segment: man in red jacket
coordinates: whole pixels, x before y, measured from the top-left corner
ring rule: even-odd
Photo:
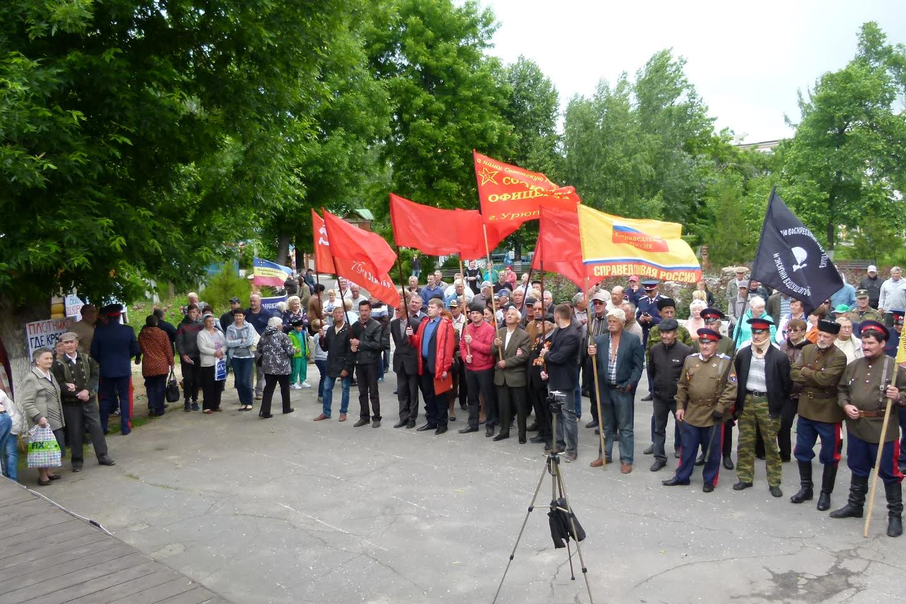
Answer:
[[[468,426],[458,432],[463,433],[477,432],[479,428],[480,401],[479,394],[484,395],[487,406],[486,436],[493,436],[498,420],[497,402],[494,384],[494,361],[490,351],[495,337],[495,328],[485,321],[483,313],[484,307],[481,303],[472,303],[469,314],[470,323],[464,327],[460,343],[460,353],[464,363],[468,397],[469,411]]]
[[[405,331],[410,340],[410,344],[419,351],[418,358],[419,384],[425,401],[426,424],[416,430],[425,431],[435,428],[435,434],[439,435],[447,432],[448,410],[446,400],[437,397],[452,387],[451,369],[455,344],[455,334],[451,322],[440,315],[445,305],[443,299],[437,297],[429,298],[427,309],[427,318],[419,325],[417,333],[413,334],[411,326]]]

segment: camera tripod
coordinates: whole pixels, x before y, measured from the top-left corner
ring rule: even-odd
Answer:
[[[546,455],[545,464],[535,490],[506,567],[494,597],[492,604],[496,604],[509,569],[514,559],[516,551],[521,540],[531,514],[536,508],[548,509],[560,511],[568,515],[570,526],[570,536],[575,542],[576,549],[581,565],[581,569],[589,597],[589,603],[593,604],[593,599],[585,565],[578,538],[577,524],[567,496],[564,480],[560,470],[560,457],[557,444],[557,417],[561,410],[565,397],[562,393],[555,391],[550,393],[549,399],[552,416],[552,433],[550,453]],[[547,474],[551,475],[551,505],[535,505],[539,492]],[[571,580],[575,581],[572,553],[568,539],[566,545],[571,576]],[[556,503],[561,499],[567,504],[565,508]]]

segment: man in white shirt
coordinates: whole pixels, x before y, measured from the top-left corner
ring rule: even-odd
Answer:
[[[851,319],[844,315],[836,317],[836,321],[840,326],[840,330],[834,342],[835,346],[841,350],[846,355],[848,364],[863,356],[861,341],[853,335],[853,327]]]

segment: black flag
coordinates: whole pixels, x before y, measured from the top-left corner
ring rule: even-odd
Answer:
[[[814,309],[843,287],[843,282],[836,268],[814,235],[789,209],[773,188],[772,190],[752,271],[752,278],[802,301],[807,310]]]

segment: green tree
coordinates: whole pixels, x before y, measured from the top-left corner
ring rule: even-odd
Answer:
[[[472,0],[456,5],[451,1],[391,0],[375,21],[368,35],[371,64],[378,78],[386,84],[392,106],[390,133],[382,147],[384,159],[392,165],[392,190],[419,203],[448,208],[477,208],[477,197],[472,155],[473,148],[496,157],[508,155],[511,127],[502,116],[507,99],[498,83],[499,61],[484,54],[495,28],[493,13]],[[388,203],[385,191],[371,202],[377,218],[387,217]]]
[[[174,0],[46,0],[8,0],[0,4],[0,176],[0,215],[0,334],[13,356],[22,355],[21,321],[29,314],[47,314],[51,293],[73,289],[97,302],[115,296],[126,300],[144,289],[143,277],[184,282],[225,251],[225,243],[243,238],[259,224],[259,214],[302,194],[297,141],[311,135],[315,123],[308,105],[325,85],[318,79],[340,15],[356,6],[349,0],[249,0],[245,2]]]
[[[839,71],[824,74],[806,96],[800,95],[801,120],[789,146],[787,162],[784,167],[783,196],[802,221],[813,228],[817,236],[824,238],[828,250],[834,250],[841,228],[855,233],[867,217],[871,217],[871,228],[885,230],[892,235],[902,235],[906,220],[900,194],[906,184],[902,161],[906,154],[906,117],[898,103],[906,89],[906,47],[888,44],[885,35],[873,21],[861,26],[856,57]]]

